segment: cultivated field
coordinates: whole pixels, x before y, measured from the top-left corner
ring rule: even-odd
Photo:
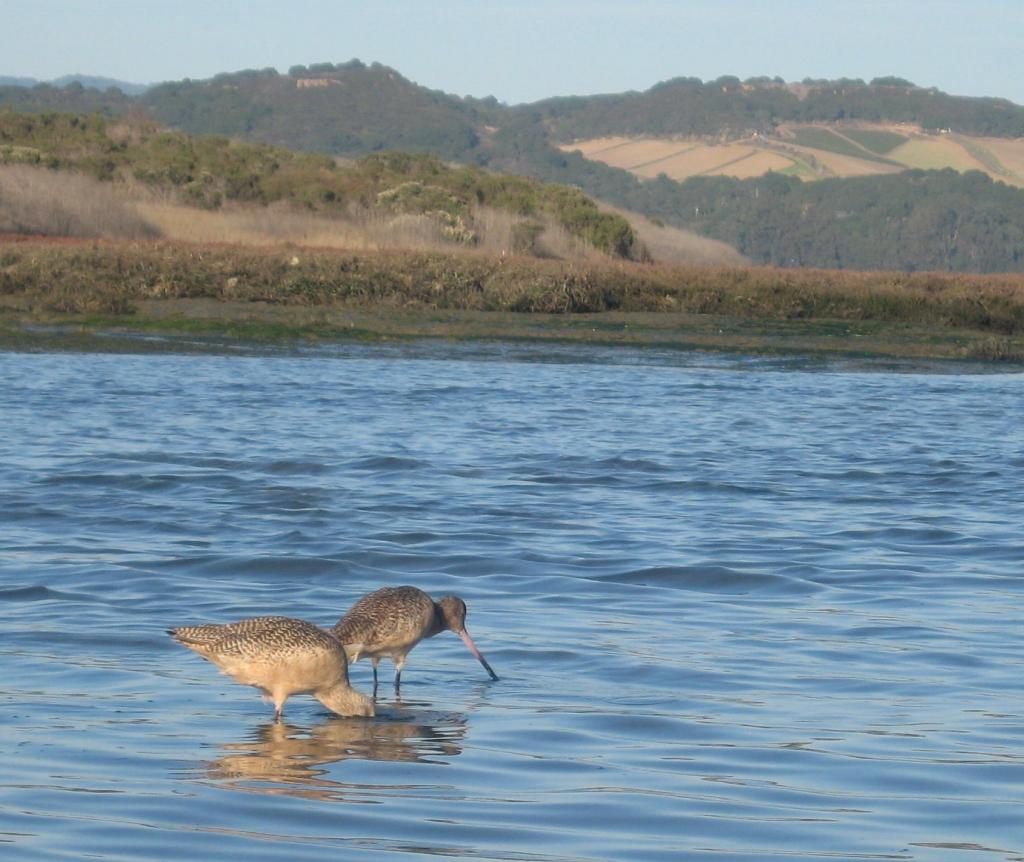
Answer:
[[[594,158],[613,166],[643,174],[645,167],[660,164],[683,156],[689,151],[700,148],[699,143],[694,142],[654,139],[636,139],[613,138],[599,140],[595,143],[607,145],[593,148],[590,154],[584,153],[589,158]]]
[[[746,178],[773,171],[790,174],[809,180],[830,177],[848,177],[890,173],[912,168],[931,169],[951,168],[958,171],[979,170],[1008,184],[1024,186],[1024,139],[1015,140],[926,133],[908,126],[859,124],[853,125],[781,125],[776,136],[755,136],[738,141],[722,142],[691,138],[678,139],[612,136],[562,144],[563,151],[579,151],[584,157],[630,171],[647,179],[663,173],[675,181],[702,175],[721,175]]]
[[[788,172],[797,167],[797,163],[792,159],[782,154],[761,149],[751,148],[749,153],[735,160],[727,162],[707,172],[711,175],[723,175],[736,177],[740,179],[762,175],[769,171]]]
[[[898,166],[825,150],[801,146],[793,146],[789,148],[799,164],[806,165],[809,169],[796,174],[807,179],[814,179],[826,177],[855,177],[897,172],[903,169]]]
[[[651,161],[641,167],[632,169],[638,175],[651,178],[663,172],[671,178],[699,175],[755,176],[770,170],[784,170],[793,164],[792,160],[745,144],[729,144],[711,147],[697,144],[660,161]]]
[[[932,138],[913,138],[890,152],[889,157],[911,168],[930,169],[939,169],[950,167],[958,171],[977,170],[986,171],[985,165],[975,158],[957,141],[948,137]]]
[[[994,138],[980,138],[975,140],[996,158],[1005,170],[1010,172],[1016,179],[1006,181],[1015,184],[1023,184],[1020,178],[1024,177],[1024,142],[1017,140],[1013,140]]]

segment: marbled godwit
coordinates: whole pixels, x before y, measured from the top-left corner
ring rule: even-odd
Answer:
[[[260,688],[275,705],[275,721],[280,719],[285,701],[293,694],[310,693],[328,709],[342,716],[373,716],[374,710],[372,700],[349,687],[346,653],[341,644],[329,633],[302,620],[273,616],[265,616],[227,624],[207,624],[169,629],[168,633],[177,641],[212,662],[240,683]]]
[[[472,640],[465,629],[466,606],[463,600],[455,596],[446,596],[435,602],[426,593],[412,586],[382,588],[361,598],[333,627],[332,632],[344,646],[350,663],[364,656],[370,658],[373,666],[374,694],[377,687],[377,666],[381,658],[390,656],[395,666],[395,689],[399,690],[401,672],[408,654],[422,639],[432,637],[445,630],[450,630],[458,634],[494,680],[498,678]]]

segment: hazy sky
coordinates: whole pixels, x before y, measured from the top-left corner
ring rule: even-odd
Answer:
[[[999,96],[1024,104],[1024,0],[631,0],[440,0],[376,2],[325,0],[0,0],[0,74],[47,79],[70,73],[97,74],[139,83],[211,76],[219,72],[271,66],[284,73],[290,65],[358,59],[389,65],[419,84],[459,95],[492,96],[510,104],[552,96],[644,89],[670,77],[780,76],[788,80],[896,75],[955,94]]]

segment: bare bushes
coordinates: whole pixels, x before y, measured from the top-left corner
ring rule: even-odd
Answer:
[[[346,212],[332,215],[297,209],[284,202],[263,207],[225,206],[218,210],[199,209],[150,195],[148,201],[138,204],[138,211],[158,228],[166,238],[190,242],[227,243],[254,246],[269,246],[286,243],[309,247],[372,251],[399,249],[415,251],[444,251],[456,248],[474,249],[494,257],[527,256],[596,263],[608,257],[573,235],[549,216],[525,217],[495,208],[477,207],[469,215],[465,223],[472,235],[472,242],[453,241],[450,225],[428,213],[394,213],[378,207],[350,206]]]
[[[109,186],[84,175],[19,165],[0,166],[0,232],[69,237],[92,237],[137,239],[158,237],[160,232]]]
[[[664,224],[661,220],[648,218],[638,213],[625,210],[603,202],[597,202],[603,212],[615,214],[628,221],[636,238],[637,247],[646,251],[646,257],[636,258],[649,262],[703,266],[743,267],[752,265],[750,261],[729,244],[703,236],[693,232]]]
[[[272,204],[266,207],[226,206],[218,210],[204,210],[168,202],[148,202],[139,205],[140,211],[161,229],[166,238],[190,242],[227,243],[254,246],[270,246],[288,243],[300,246],[368,251],[398,248],[417,250],[437,250],[453,246],[444,233],[444,226],[427,215],[393,214],[374,209],[351,207],[347,213],[330,215],[297,209],[286,203]]]
[[[726,243],[698,235],[692,232],[654,222],[634,213],[619,213],[628,219],[641,244],[645,247],[655,262],[708,266],[738,266],[749,265],[749,261],[734,248]]]

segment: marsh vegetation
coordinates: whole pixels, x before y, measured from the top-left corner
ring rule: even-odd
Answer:
[[[496,256],[477,251],[349,251],[278,246],[258,247],[138,241],[57,242],[28,240],[0,245],[0,300],[7,329],[38,322],[188,329],[198,322],[209,331],[271,327],[274,337],[309,334],[344,338],[352,328],[381,335],[440,335],[458,337],[517,337],[771,349],[1018,359],[1024,357],[1024,281],[1016,277],[786,270],[768,268],[679,266],[621,262],[553,261],[521,256]]]

